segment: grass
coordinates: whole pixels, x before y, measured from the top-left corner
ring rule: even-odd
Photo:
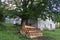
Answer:
[[[10,32],[0,31],[0,40],[31,40],[22,35],[15,32],[12,32],[8,31]]]
[[[55,31],[43,31],[44,36],[51,37],[55,38],[56,40],[60,40],[60,29],[56,29]]]
[[[2,23],[3,25],[2,28],[0,28],[0,40],[37,40],[37,39],[30,39],[30,38],[28,38],[26,36],[24,36],[17,32],[19,30],[19,27],[17,26],[16,27],[12,27],[15,26],[13,24],[6,24],[6,23]],[[56,29],[55,31],[42,31],[43,35],[47,37],[52,37],[55,38],[56,40],[60,40],[60,29]],[[1,26],[0,27],[1,27]],[[4,27],[3,26],[4,26]]]
[[[18,33],[19,27],[12,24],[10,24],[2,23],[2,29],[0,25],[0,40],[35,40],[37,39],[32,39],[25,37],[27,36],[21,35],[22,34]],[[3,28],[5,28],[6,26],[6,29]],[[3,26],[4,26],[5,27],[3,27]]]

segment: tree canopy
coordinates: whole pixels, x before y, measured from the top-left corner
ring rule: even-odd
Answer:
[[[3,10],[4,12],[4,7],[1,3],[1,0],[0,1],[0,21],[3,21],[4,19],[4,15]]]
[[[11,17],[14,16],[18,16],[22,18],[23,19],[35,19],[39,17],[43,19],[47,19],[45,18],[49,17],[53,19],[55,19],[55,17],[58,17],[55,15],[58,15],[59,18],[59,12],[60,14],[59,10],[59,6],[60,2],[59,4],[60,1],[58,0],[17,0],[19,1],[15,0],[10,0],[12,1],[8,1],[6,4],[6,1],[4,2],[3,3],[5,7],[6,10],[7,8],[6,13],[7,14],[11,16]],[[58,5],[57,6],[57,4],[58,4]],[[14,9],[13,10],[13,8],[14,8]]]
[[[13,4],[17,5],[16,6],[16,9],[12,11],[16,11],[14,12],[13,12],[10,10],[8,10],[12,12],[11,14],[13,13],[13,16],[14,14],[24,19],[35,19],[39,17],[43,18],[42,19],[46,18],[46,13],[43,12],[47,10],[44,8],[46,8],[48,4],[48,0],[17,0],[19,1],[15,0],[12,2],[8,4],[14,5]]]

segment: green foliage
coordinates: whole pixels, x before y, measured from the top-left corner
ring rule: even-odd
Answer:
[[[15,18],[17,16],[17,12],[14,10],[4,10],[6,11],[5,16],[9,16]]]
[[[16,13],[18,14],[17,15],[21,17],[22,18],[27,19],[31,19],[29,18],[35,19],[39,17],[41,17],[43,19],[47,17],[44,15],[48,15],[41,12],[47,11],[45,9],[48,4],[48,0],[41,0],[43,1],[38,0],[38,1],[31,0],[25,1],[27,0],[23,0],[22,6],[19,7],[18,5],[16,10],[16,11],[19,10],[21,11]],[[37,2],[35,5],[34,2]],[[22,8],[24,10],[19,9]],[[30,4],[28,3],[31,2]],[[26,6],[29,5],[28,7]],[[15,4],[17,5],[19,4]]]
[[[0,21],[3,21],[4,17],[4,12],[3,14],[4,8],[4,7],[1,3],[0,6]]]
[[[51,0],[35,0],[37,1],[33,0],[22,0],[24,1],[20,0],[18,0],[22,2],[19,2],[15,0],[14,1],[15,3],[17,8],[14,10],[2,10],[5,8],[2,6],[0,6],[0,12],[4,11],[2,12],[4,13],[1,13],[4,17],[8,15],[8,16],[16,18],[14,17],[18,16],[21,17],[23,19],[35,19],[39,17],[43,19],[46,19],[47,16],[51,18],[55,21],[59,21],[60,20],[55,18],[57,18],[57,14],[60,19],[59,14],[60,16],[60,14],[56,13],[58,12],[52,12],[54,11],[49,9],[51,9],[50,6],[52,5],[49,5],[49,1]],[[23,3],[22,4],[22,5],[19,4]],[[30,5],[29,3],[30,1]],[[27,6],[28,6],[28,7],[27,8]],[[48,7],[50,8],[47,8]],[[48,10],[47,11],[47,9],[48,9]],[[45,12],[47,13],[44,13]]]

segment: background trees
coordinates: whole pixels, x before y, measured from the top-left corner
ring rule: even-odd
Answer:
[[[53,20],[57,22],[60,22],[59,19],[60,21],[60,15],[59,17],[60,13],[60,0],[49,0],[49,6],[48,4],[49,11],[48,12],[52,15],[50,15]]]
[[[26,20],[26,24],[29,24],[27,23],[28,19],[38,19],[36,18],[41,17],[43,19],[47,18],[46,17],[46,13],[43,12],[46,11],[45,9],[48,4],[48,0],[41,0],[43,1],[39,0],[22,0],[19,2],[15,0],[13,1],[15,2],[17,9],[16,7],[17,14],[16,15],[21,17],[22,19],[22,24],[24,20],[25,22]]]
[[[3,10],[4,12],[4,7],[1,2],[1,0],[0,1],[0,21],[3,21],[4,19],[4,15]]]
[[[59,14],[59,6],[60,2],[59,4],[60,1],[58,0],[17,0],[19,1],[15,0],[7,0],[9,1],[5,1],[1,4],[4,4],[5,7],[4,10],[5,8],[4,15],[8,15],[12,17],[18,16],[22,18],[22,24],[24,19],[24,21],[29,21],[27,20],[29,19],[37,19],[39,17],[43,19],[47,19],[45,18],[49,17],[56,20],[56,17],[59,17],[60,19]],[[25,23],[29,24],[27,22]],[[58,4],[58,5],[57,6],[57,4]],[[59,16],[56,16],[57,15]]]

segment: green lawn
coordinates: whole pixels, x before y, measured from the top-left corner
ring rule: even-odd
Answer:
[[[55,38],[56,40],[60,40],[60,29],[56,29],[55,31],[43,31],[44,36],[51,37]]]
[[[15,32],[10,32],[12,31],[6,32],[4,31],[0,31],[0,40],[33,40],[35,39],[30,39],[22,35]]]
[[[0,40],[35,40],[37,39],[32,39],[25,37],[27,36],[21,35],[19,32],[18,34],[19,27],[17,26],[12,25],[14,24],[10,24],[2,23],[2,25],[0,25]],[[1,28],[1,26],[2,26],[2,27]]]
[[[2,28],[0,28],[0,40],[36,40],[38,39],[34,39],[26,38],[28,37],[21,35],[19,32],[18,34],[19,27],[12,27],[15,25],[10,24],[6,24],[4,22]],[[56,39],[56,40],[60,40],[60,29],[56,29],[55,31],[43,31],[43,35],[47,37],[52,37]],[[1,26],[0,25],[0,27],[1,27]],[[4,27],[3,28],[3,26],[4,26]],[[5,29],[5,27],[6,27],[6,28]]]

